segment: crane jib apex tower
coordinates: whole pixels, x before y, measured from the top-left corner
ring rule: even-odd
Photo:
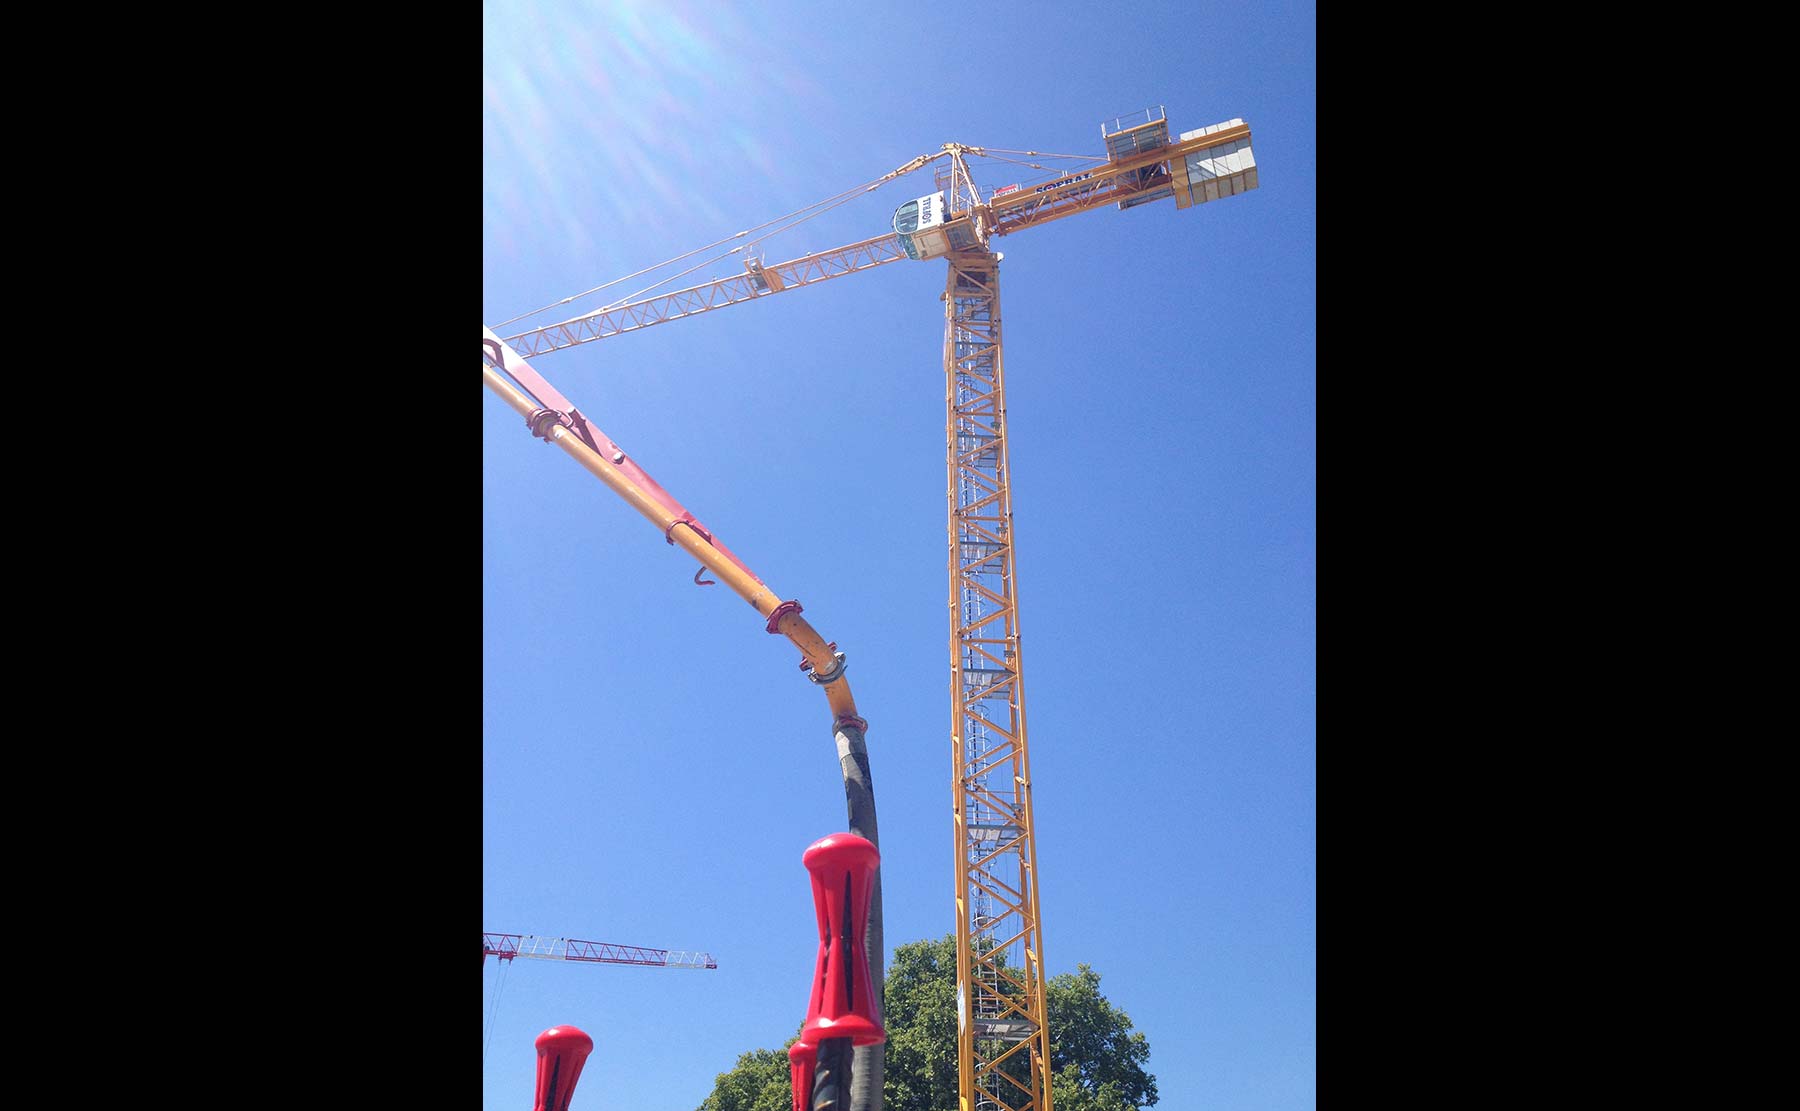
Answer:
[[[1159,107],[1101,124],[1105,162],[1037,184],[1000,186],[984,196],[969,172],[967,157],[987,155],[987,149],[948,142],[937,155],[921,156],[874,183],[885,182],[934,162],[936,190],[895,210],[892,233],[775,264],[746,254],[744,274],[619,304],[509,337],[507,344],[522,357],[543,354],[900,261],[945,258],[943,367],[945,376],[947,501],[957,973],[959,1111],[1053,1111],[1050,1049],[1016,586],[998,256],[988,248],[992,238],[1110,205],[1122,210],[1169,198],[1181,209],[1254,190],[1259,184],[1248,125],[1238,118],[1171,137]],[[871,949],[869,959],[875,977],[886,955]]]

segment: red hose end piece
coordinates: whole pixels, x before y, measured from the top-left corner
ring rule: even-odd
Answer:
[[[789,1048],[792,1101],[792,1111],[811,1111],[811,1097],[816,1071],[817,1047],[800,1040]]]
[[[780,603],[769,615],[766,627],[768,634],[779,634],[779,621],[790,613],[797,614],[802,613],[802,608],[796,599]]]
[[[879,865],[879,852],[870,841],[846,832],[821,838],[805,851],[802,862],[811,874],[820,939],[811,1000],[801,1039],[816,1046],[825,1038],[849,1038],[856,1047],[885,1042],[879,985],[871,985],[865,941],[875,871]]]
[[[538,1055],[538,1063],[534,1111],[568,1111],[578,1078],[593,1047],[592,1039],[575,1026],[552,1026],[537,1037],[535,1044]]]

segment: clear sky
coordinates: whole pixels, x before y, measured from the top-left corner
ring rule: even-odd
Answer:
[[[485,0],[482,11],[482,322],[509,336],[501,322],[843,192],[949,143],[1099,156],[1101,121],[1161,105],[1175,134],[1241,116],[1251,127],[1261,187],[1215,204],[1097,210],[999,239],[1019,589],[1046,962],[1053,977],[1087,962],[1149,1041],[1163,1108],[1254,1111],[1315,1106],[1315,400],[1315,44],[1313,3],[940,5],[878,3]],[[825,697],[796,670],[797,652],[724,586],[695,587],[691,558],[482,390],[482,928],[713,953],[716,972],[491,959],[483,968],[483,1108],[520,1111],[530,1103],[538,1032],[571,1023],[595,1038],[574,1111],[689,1111],[744,1050],[779,1047],[803,1020],[816,939],[802,850],[847,823]],[[843,652],[868,737],[880,822],[888,945],[954,930],[941,261],[907,261],[533,359],[534,365]],[[771,263],[885,233],[894,207],[933,189],[926,170],[762,243]],[[666,269],[533,319],[548,322],[651,284]],[[975,166],[984,189],[1044,175],[990,161]],[[734,254],[664,288],[742,273]]]

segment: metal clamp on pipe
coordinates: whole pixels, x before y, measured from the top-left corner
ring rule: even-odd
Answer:
[[[804,612],[798,600],[789,600],[781,603],[772,610],[767,619],[766,629],[769,634],[780,635],[779,623],[782,618],[790,614],[799,614]]]
[[[711,533],[688,513],[684,513],[672,521],[665,530],[665,540],[667,544],[674,545],[673,530],[676,526],[685,525],[710,545],[717,546]]]
[[[816,669],[807,669],[807,674],[810,681],[816,684],[822,685],[837,681],[846,671],[846,661],[845,652],[834,652],[834,661],[832,665],[827,671],[821,672]]]
[[[526,423],[533,436],[549,442],[552,437],[551,426],[556,425],[573,429],[573,421],[569,415],[553,409],[538,409],[526,418]]]

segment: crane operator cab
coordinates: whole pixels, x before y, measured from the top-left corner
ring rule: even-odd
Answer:
[[[938,257],[951,251],[970,249],[980,245],[980,240],[969,213],[953,216],[949,210],[944,192],[940,191],[902,204],[894,213],[893,228],[908,257],[915,260]]]

